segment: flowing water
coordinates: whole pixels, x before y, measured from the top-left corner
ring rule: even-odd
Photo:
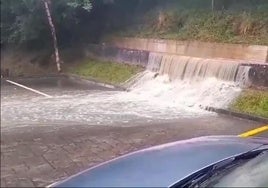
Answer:
[[[211,77],[216,78],[220,81],[227,81],[234,82],[239,85],[243,84],[247,78],[249,67],[244,66],[240,66],[240,62],[230,60],[222,59],[207,59],[194,57],[171,55],[162,55],[164,54],[150,53],[149,58],[147,69],[153,72],[157,72],[161,75],[168,75],[171,81],[176,80],[188,80],[197,81],[204,80]]]
[[[235,61],[220,59],[206,59],[191,57],[172,55],[166,55],[155,53],[151,53],[149,56],[148,66],[146,71],[137,75],[132,79],[126,82],[125,85],[132,92],[140,91],[140,94],[147,95],[158,96],[159,102],[165,101],[166,104],[170,102],[176,106],[184,107],[201,108],[206,106],[210,106],[222,108],[226,108],[234,98],[238,95],[241,90],[241,87],[246,87],[249,83],[248,74],[250,67],[248,66],[241,66],[241,64]]]
[[[149,62],[146,71],[140,73],[125,83],[124,86],[128,88],[128,92],[122,91],[77,90],[74,90],[64,94],[58,93],[53,94],[53,98],[35,97],[20,96],[19,101],[17,97],[1,96],[1,125],[7,125],[16,123],[20,124],[39,123],[52,123],[65,121],[68,122],[105,125],[122,124],[130,125],[134,123],[139,123],[161,121],[173,120],[181,118],[189,118],[214,114],[203,110],[205,106],[209,106],[225,108],[240,93],[241,87],[247,83],[248,67],[243,67],[235,62],[219,59],[204,59],[189,57],[151,53],[149,57]]]

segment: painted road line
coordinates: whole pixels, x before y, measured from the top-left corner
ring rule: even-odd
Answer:
[[[268,125],[266,125],[261,127],[260,127],[246,132],[239,135],[239,137],[243,137],[244,138],[256,135],[257,134],[259,134],[263,132],[268,131]]]
[[[18,83],[8,80],[5,80],[8,82],[14,85],[16,85],[23,88],[36,93],[41,95],[47,97],[51,98],[52,96],[49,95],[34,89],[28,87]]]

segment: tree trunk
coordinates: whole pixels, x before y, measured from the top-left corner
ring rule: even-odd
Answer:
[[[57,38],[54,24],[53,23],[50,11],[49,6],[48,0],[43,0],[43,1],[45,8],[49,24],[51,32],[53,39],[54,51],[55,55],[55,59],[57,67],[58,72],[61,72],[61,63],[59,53],[57,41]]]
[[[211,6],[212,12],[214,12],[214,8],[215,4],[214,0],[211,1]]]

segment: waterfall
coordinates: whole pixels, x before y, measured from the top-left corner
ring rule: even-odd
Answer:
[[[147,69],[154,72],[158,72],[161,75],[168,75],[171,81],[179,79],[180,80],[203,80],[211,77],[216,78],[220,80],[241,83],[245,84],[248,79],[248,75],[249,67],[240,66],[240,63],[235,61],[223,59],[206,59],[202,58],[192,57],[173,55],[169,55],[154,53],[150,53],[148,63]]]
[[[224,108],[226,108],[240,92],[242,87],[247,85],[249,81],[248,74],[250,67],[248,66],[243,66],[237,61],[222,59],[208,59],[174,55],[169,55],[158,53],[150,53],[146,71],[143,72],[126,82],[124,86],[132,93],[138,94],[144,97],[146,96],[148,100],[159,100],[159,103],[163,103],[171,105],[179,106],[182,108],[186,107],[197,108],[209,106]]]

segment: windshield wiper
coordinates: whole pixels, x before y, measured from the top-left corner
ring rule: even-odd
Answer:
[[[264,150],[256,150],[247,152],[235,157],[228,159],[225,160],[213,165],[206,168],[192,175],[185,179],[186,180],[181,181],[173,186],[172,187],[172,188],[181,187],[199,187],[200,184],[204,182],[208,179],[216,174],[221,172],[224,170],[232,168],[246,161],[256,157],[257,156],[267,149],[262,149]]]

